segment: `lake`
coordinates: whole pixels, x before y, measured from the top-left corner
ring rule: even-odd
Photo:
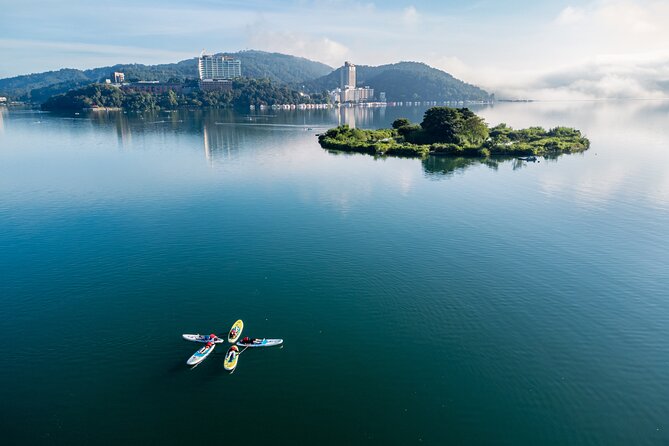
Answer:
[[[592,141],[588,152],[532,163],[509,159],[404,159],[333,153],[319,148],[315,134],[342,122],[368,129],[387,126],[399,116],[420,122],[424,107],[265,112],[248,115],[224,111],[139,114],[105,113],[62,116],[0,107],[0,297],[3,310],[0,328],[0,422],[5,444],[136,444],[233,443],[254,444],[668,445],[669,439],[669,101],[604,101],[592,102],[501,103],[474,108],[490,125],[505,122],[513,127],[567,125],[581,129]],[[224,344],[194,370],[184,364],[199,345],[181,340],[181,333],[225,333],[239,317],[245,321],[244,335],[285,339],[283,348],[246,350],[232,376],[223,370]]]

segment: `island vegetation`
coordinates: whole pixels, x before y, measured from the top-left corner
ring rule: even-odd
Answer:
[[[466,108],[432,107],[425,112],[423,120],[418,126],[403,118],[395,120],[390,129],[367,130],[351,128],[346,124],[329,130],[319,136],[319,144],[326,149],[386,156],[401,156],[425,158],[429,155],[443,155],[465,157],[487,157],[493,155],[520,156],[549,156],[564,153],[580,152],[589,149],[589,140],[583,136],[579,130],[566,127],[557,127],[547,130],[541,127],[533,127],[517,130],[502,123],[490,129],[482,118]]]
[[[48,111],[77,110],[92,108],[101,108],[122,109],[132,111],[146,111],[162,109],[195,108],[205,107],[218,108],[232,107],[248,111],[250,105],[298,104],[326,102],[327,95],[319,94],[305,95],[284,85],[277,84],[267,79],[238,78],[232,81],[232,89],[219,91],[203,91],[197,88],[195,84],[189,93],[179,94],[172,90],[159,94],[155,94],[124,89],[111,85],[95,83],[71,90],[65,93],[52,96],[42,104],[41,108]]]

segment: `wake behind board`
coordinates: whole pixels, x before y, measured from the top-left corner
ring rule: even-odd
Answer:
[[[232,372],[236,368],[238,360],[239,354],[239,350],[237,346],[233,345],[228,350],[226,354],[224,362],[224,366],[225,370]]]
[[[250,342],[246,342],[240,341],[236,343],[239,346],[250,348],[266,347],[277,346],[281,345],[283,343],[283,339],[254,339]]]
[[[232,344],[234,344],[239,338],[240,337],[243,330],[244,325],[242,320],[240,319],[235,322],[231,328],[228,334],[228,341]]]
[[[212,343],[209,343],[197,351],[188,359],[187,364],[192,366],[198,364],[203,361],[206,357],[212,353],[216,345]]]
[[[226,339],[222,339],[217,337],[212,340],[211,335],[189,334],[183,334],[182,336],[185,340],[193,342],[202,342],[200,343],[214,342],[215,344],[224,343]]]

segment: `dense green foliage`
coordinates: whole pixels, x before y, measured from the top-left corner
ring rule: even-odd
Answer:
[[[278,85],[266,79],[251,79],[241,78],[233,81],[232,90],[205,92],[195,88],[189,94],[178,94],[171,90],[163,94],[156,95],[125,90],[107,84],[92,84],[72,90],[66,93],[53,96],[41,105],[43,110],[79,110],[84,108],[99,107],[121,108],[134,111],[143,111],[157,109],[174,109],[182,107],[234,107],[246,110],[252,105],[296,104],[320,102],[326,99],[320,95],[305,95],[284,85]]]
[[[388,101],[487,101],[491,99],[490,95],[482,89],[459,80],[445,72],[431,67],[423,63],[413,62],[401,62],[395,64],[383,65],[375,67],[360,65],[356,65],[357,86],[369,86],[374,88],[376,96],[380,92],[385,92]],[[341,67],[330,74],[306,83],[306,89],[313,91],[331,90],[339,86]]]
[[[544,155],[552,153],[566,153],[582,151],[589,148],[589,140],[583,136],[579,130],[566,127],[556,127],[552,129],[546,130],[541,127],[532,127],[525,129],[515,130],[505,124],[501,124],[490,129],[490,137],[485,146],[492,152],[502,154]]]
[[[488,129],[482,119],[466,108],[434,107],[426,111],[422,123],[418,126],[405,125],[398,128],[398,132],[409,142],[420,144],[445,143],[463,146],[479,146],[488,138]]]
[[[433,107],[425,112],[423,122],[419,125],[412,125],[405,117],[393,121],[392,129],[370,130],[352,129],[345,125],[331,129],[319,136],[319,142],[322,147],[328,149],[382,155],[414,156],[424,158],[429,154],[436,155],[487,157],[491,155],[525,156],[530,155],[548,157],[563,153],[579,152],[589,149],[589,141],[578,130],[565,127],[558,127],[548,130],[538,127],[531,127],[527,129],[515,130],[503,124],[489,129],[482,119],[466,108]]]
[[[156,65],[123,64],[86,70],[66,69],[0,79],[0,95],[9,97],[15,100],[22,100],[40,103],[55,94],[63,93],[87,84],[101,82],[110,77],[115,70],[125,73],[127,81],[148,80],[167,81],[193,79],[198,77],[197,57],[176,63]],[[332,71],[331,67],[321,63],[298,57],[283,54],[258,51],[243,51],[235,53],[225,53],[241,60],[243,77],[268,79],[276,83],[291,85],[298,85],[308,80],[322,76]]]

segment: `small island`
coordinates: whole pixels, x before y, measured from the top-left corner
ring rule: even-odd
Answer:
[[[348,124],[333,128],[317,137],[322,148],[333,150],[385,156],[396,156],[425,158],[429,155],[461,156],[472,157],[488,157],[492,155],[517,156],[551,156],[567,153],[583,152],[589,148],[590,142],[576,129],[565,127],[556,127],[549,130],[539,127],[516,130],[503,123],[489,129],[483,119],[467,108],[439,107],[428,108],[420,125],[412,124],[408,119],[402,118],[393,121],[391,129],[366,130],[349,128]]]

